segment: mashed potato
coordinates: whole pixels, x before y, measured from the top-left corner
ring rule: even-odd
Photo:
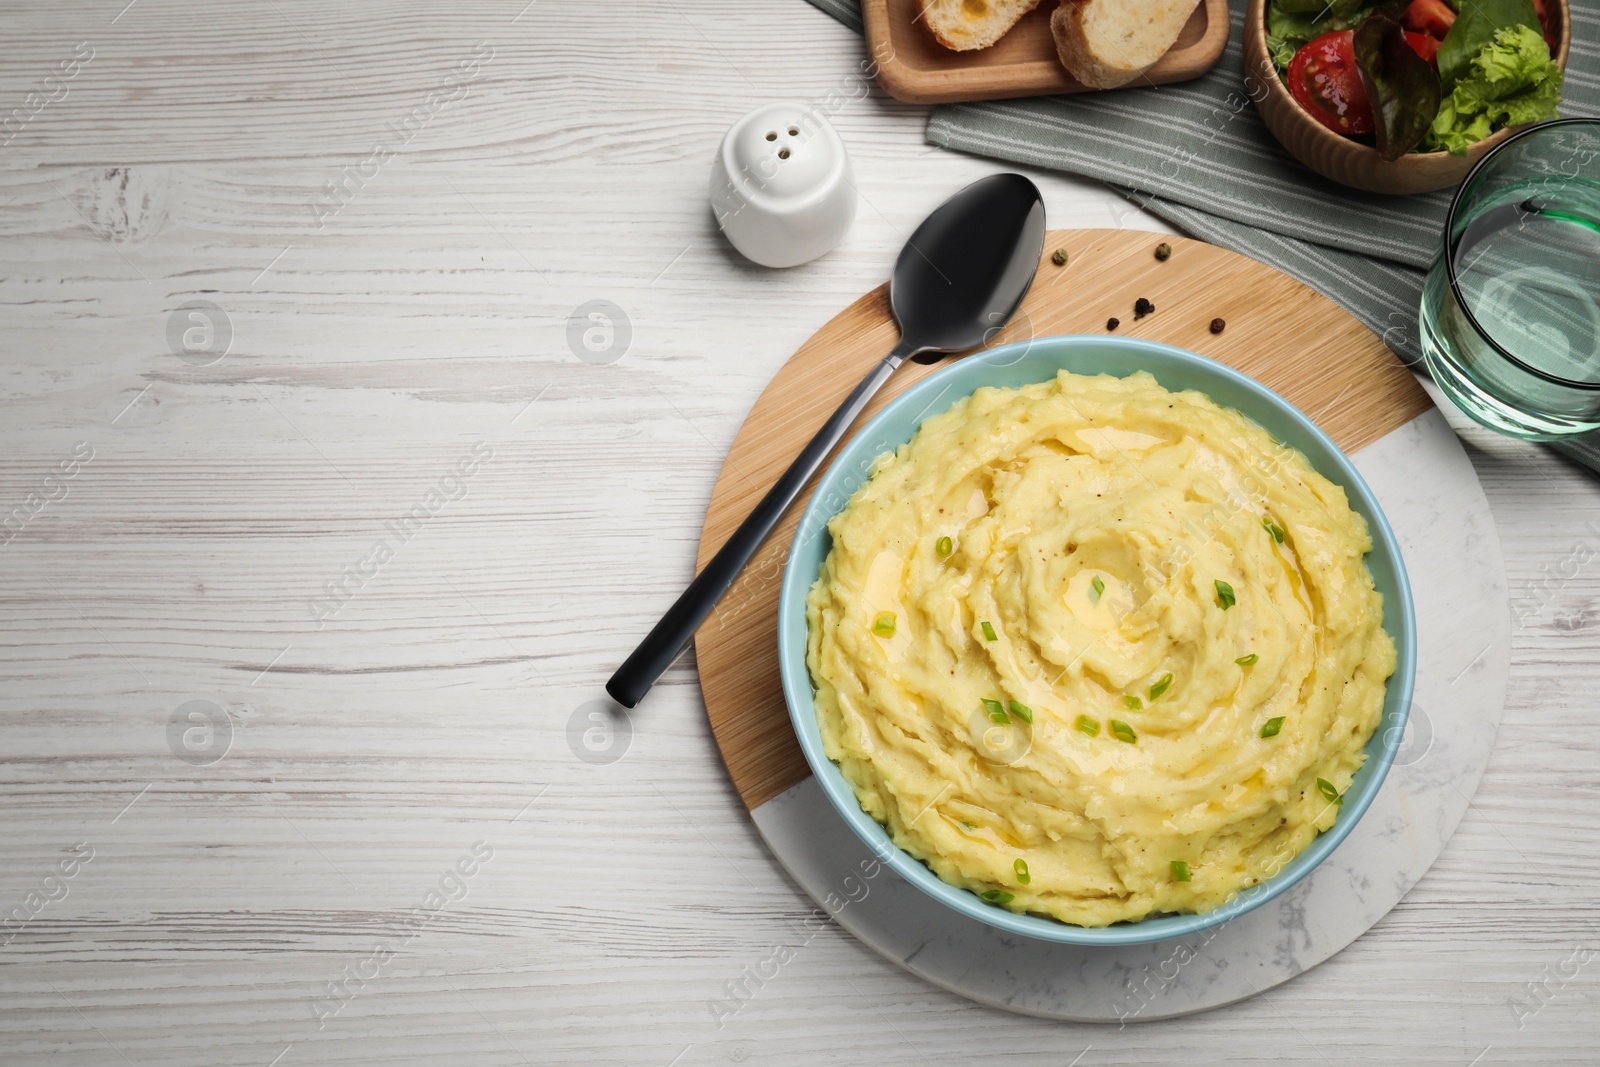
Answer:
[[[829,525],[833,546],[808,597],[808,662],[823,741],[867,812],[943,879],[1009,908],[1094,927],[1165,912],[1203,912],[1272,875],[1330,825],[1378,721],[1396,656],[1363,555],[1372,547],[1368,528],[1339,488],[1250,420],[1196,392],[1170,393],[1148,375],[1083,377],[1064,372],[1056,380],[1013,390],[985,388],[924,423],[912,441],[878,460],[870,479]]]

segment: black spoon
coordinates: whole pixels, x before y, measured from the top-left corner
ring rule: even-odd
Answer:
[[[849,396],[605,686],[609,694],[624,707],[633,708],[682,649],[879,388],[906,358],[925,353],[959,352],[977,348],[1008,322],[1030,287],[1040,261],[1045,233],[1045,211],[1040,192],[1028,178],[1005,172],[975,182],[950,198],[922,222],[900,253],[890,282],[890,304],[902,339]]]

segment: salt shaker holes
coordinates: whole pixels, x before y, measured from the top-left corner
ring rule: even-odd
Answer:
[[[856,200],[846,147],[822,113],[806,105],[782,102],[759,107],[734,123],[720,145],[709,176],[711,206],[718,224],[734,247],[757,263],[774,267],[794,266],[819,256],[835,246],[854,217]]]

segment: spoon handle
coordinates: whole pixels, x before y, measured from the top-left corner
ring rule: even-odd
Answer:
[[[701,624],[873,396],[906,357],[920,350],[903,339],[858,385],[752,511],[605,685],[608,693],[622,706],[633,708],[686,645]]]

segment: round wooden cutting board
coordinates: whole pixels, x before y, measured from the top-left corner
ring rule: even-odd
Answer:
[[[1172,942],[1112,950],[1018,941],[944,909],[875,862],[816,787],[791,727],[779,680],[775,615],[784,562],[814,481],[698,632],[695,644],[702,691],[713,732],[737,790],[771,848],[802,887],[860,939],[923,977],[973,999],[1030,1014],[1084,1020],[1155,1019],[1218,1006],[1269,988],[1324,960],[1377,922],[1432,863],[1456,826],[1489,758],[1508,676],[1509,612],[1499,547],[1488,505],[1459,443],[1418,382],[1371,332],[1332,301],[1265,264],[1201,242],[1135,230],[1051,231],[1037,278],[1019,312],[990,345],[1061,334],[1114,332],[1172,344],[1229,364],[1270,386],[1308,414],[1355,462],[1381,502],[1410,568],[1419,626],[1418,686],[1406,742],[1378,800],[1342,846],[1292,891],[1222,928],[1196,936],[1193,956],[1221,964],[1188,966],[1160,980],[1160,998],[1134,1001],[1115,993],[1172,952]],[[854,302],[804,344],[763,391],[734,442],[709,504],[697,562],[703,566],[853,387],[898,339],[883,286]],[[938,367],[908,363],[898,370],[856,425]],[[1156,310],[1136,319],[1134,307],[1142,297]],[[1320,915],[1308,922],[1306,901],[1315,899]],[[1064,267],[1050,260],[1058,248],[1069,254]],[[1167,260],[1154,256],[1163,241],[1172,247]]]

